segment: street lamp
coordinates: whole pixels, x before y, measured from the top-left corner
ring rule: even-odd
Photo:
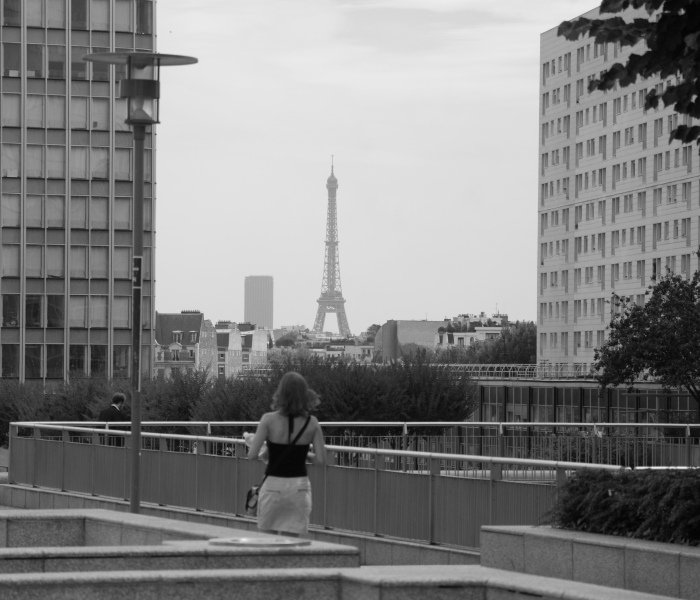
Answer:
[[[120,81],[120,97],[128,100],[126,123],[132,126],[134,138],[134,215],[132,281],[132,396],[131,419],[131,480],[130,511],[138,514],[140,506],[141,407],[141,347],[142,335],[143,233],[144,144],[146,128],[159,122],[159,111],[160,83],[159,79],[160,67],[193,64],[198,60],[192,57],[144,52],[109,52],[84,55],[86,61],[116,65],[127,65],[126,78]]]

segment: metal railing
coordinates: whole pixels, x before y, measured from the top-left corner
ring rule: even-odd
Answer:
[[[443,368],[455,375],[466,374],[475,379],[528,379],[532,380],[545,379],[563,380],[574,379],[592,380],[596,376],[587,363],[535,364],[446,364],[434,363],[430,365],[436,368]],[[270,376],[273,372],[273,366],[266,364],[254,364],[252,365],[243,365],[239,375],[243,377],[259,377]],[[359,363],[368,366],[385,366],[381,363]]]
[[[633,423],[627,422],[607,423],[517,422],[396,422],[322,422],[327,444],[356,448],[351,452],[341,455],[341,460],[353,464],[358,462],[357,454],[364,448],[446,453],[615,465],[633,467],[700,466],[700,424],[684,423]],[[183,434],[211,436],[213,432],[224,438],[240,438],[244,431],[254,431],[257,425],[255,421],[167,421],[143,422],[144,431],[174,430],[181,429]],[[106,423],[64,422],[51,424],[79,427],[102,426]]]
[[[310,522],[316,526],[432,543],[478,548],[480,526],[488,524],[538,524],[553,504],[557,487],[576,470],[590,468],[618,471],[625,467],[477,455],[329,445],[327,465],[308,467],[315,498]],[[141,454],[141,500],[154,504],[243,515],[246,491],[261,480],[263,468],[258,461],[246,460],[244,442],[240,438],[143,432]],[[10,483],[128,500],[131,457],[130,432],[73,425],[28,422],[10,424]],[[118,445],[117,439],[125,439],[125,445]],[[356,462],[345,460],[355,454]]]

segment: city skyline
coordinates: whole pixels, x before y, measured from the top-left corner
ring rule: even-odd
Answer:
[[[536,320],[537,242],[534,209],[537,202],[537,118],[540,33],[594,7],[596,2],[506,1],[488,7],[471,1],[426,0],[384,1],[230,3],[211,0],[197,5],[175,0],[158,9],[158,51],[196,55],[201,61],[195,68],[164,73],[158,145],[158,232],[156,309],[166,312],[194,306],[211,319],[242,319],[243,275],[256,271],[275,276],[277,324],[312,326],[323,263],[327,195],[324,187],[333,153],[340,186],[338,200],[338,238],[342,248],[344,290],[354,334],[390,319],[439,319],[477,310],[508,312],[511,319]],[[178,252],[185,234],[192,251],[186,257]],[[181,286],[182,267],[188,267],[188,286]],[[226,263],[207,259],[215,253]]]

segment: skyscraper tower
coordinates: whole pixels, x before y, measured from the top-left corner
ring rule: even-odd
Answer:
[[[245,276],[244,299],[244,320],[249,323],[255,324],[261,328],[273,329],[273,276]]]
[[[336,194],[338,183],[333,171],[333,164],[331,174],[327,181],[328,197],[327,222],[324,269],[321,294],[318,300],[318,308],[313,329],[313,333],[322,333],[327,313],[336,313],[339,331],[342,336],[351,336],[344,306],[345,302],[342,293],[339,263],[337,223]]]

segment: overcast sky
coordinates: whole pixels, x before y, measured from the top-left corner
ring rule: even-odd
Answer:
[[[198,65],[162,69],[161,125],[157,129],[157,215],[156,310],[163,313],[198,308],[210,320],[242,321],[245,275],[274,276],[274,325],[313,325],[322,282],[327,204],[326,182],[333,154],[339,186],[337,203],[341,281],[350,329],[356,334],[388,319],[440,319],[466,312],[507,312],[511,319],[536,319],[539,34],[596,6],[595,0],[163,0],[157,4],[158,52],[197,56]],[[325,330],[337,331],[336,315],[328,315]]]

